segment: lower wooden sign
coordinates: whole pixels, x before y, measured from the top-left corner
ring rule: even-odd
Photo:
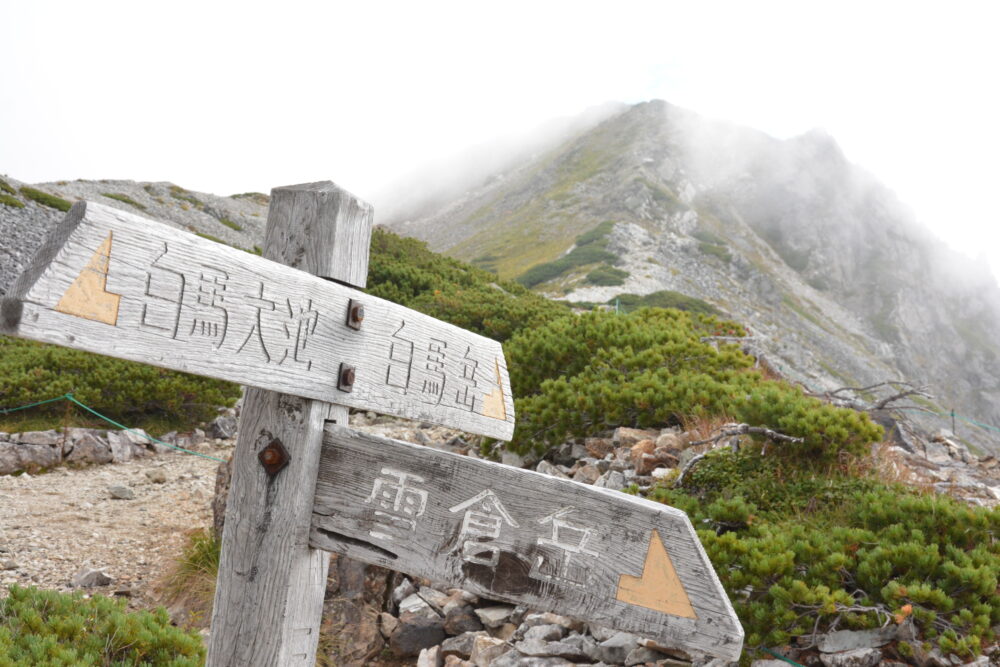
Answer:
[[[680,510],[618,492],[354,431],[328,424],[324,437],[310,540],[312,546],[396,570],[461,587],[482,596],[551,611],[655,639],[659,644],[738,661],[744,632],[687,516]]]

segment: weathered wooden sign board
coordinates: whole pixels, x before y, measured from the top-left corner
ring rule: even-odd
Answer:
[[[632,496],[508,466],[360,433],[340,426],[327,425],[321,454],[310,541],[312,546],[396,570],[463,587],[481,596],[551,611],[658,639],[661,643],[738,661],[744,633],[686,514],[680,510]]]
[[[329,551],[404,572],[462,586],[486,597],[557,612],[658,639],[662,645],[737,660],[744,633],[685,513],[631,496],[496,464],[347,430],[347,406],[441,424],[506,440],[513,434],[514,410],[505,360],[499,343],[333,281],[364,287],[372,207],[328,182],[273,189],[264,252],[273,262],[104,205],[86,202],[74,206],[0,304],[0,332],[249,385],[240,421],[207,659],[210,666],[311,664],[315,659]]]
[[[76,205],[2,303],[1,332],[271,390],[412,419],[424,420],[501,439],[510,439],[514,425],[514,411],[505,359],[497,342],[382,299],[112,207],[90,202]]]

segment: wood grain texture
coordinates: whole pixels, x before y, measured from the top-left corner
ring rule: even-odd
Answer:
[[[347,424],[349,408],[252,387],[245,394],[233,464],[233,472],[222,545],[207,664],[211,667],[254,665],[315,665],[329,563],[329,553],[308,546],[308,533],[325,419]],[[340,210],[327,208],[330,199],[351,198],[327,183],[273,189],[266,232],[265,253],[273,260],[308,270],[326,271],[325,259],[336,255],[340,238],[329,230],[355,228],[354,236],[365,239],[361,251],[342,258],[342,263],[367,266],[370,225],[361,220],[339,218]],[[256,455],[277,440],[291,456],[288,465],[272,477],[267,474]]]
[[[328,424],[323,443],[310,542],[315,546],[416,576],[460,586],[481,596],[559,613],[656,639],[658,643],[687,651],[738,660],[744,632],[687,516],[680,510],[620,493],[519,469],[364,434]]]
[[[294,233],[282,226],[269,225],[265,236],[263,256],[314,275],[363,289],[367,283],[369,251],[374,207],[329,181],[275,188],[271,192],[270,211],[284,219],[297,221]]]
[[[245,394],[233,464],[233,476],[229,494],[214,605],[207,663],[208,667],[256,665],[314,665],[328,562],[327,553],[308,547],[308,508],[313,494],[319,452],[318,441],[330,407],[322,402],[251,388]],[[291,456],[288,466],[271,479],[257,460],[257,453],[275,439],[280,440]]]
[[[510,439],[514,425],[514,411],[505,359],[499,343],[387,301],[114,208],[90,202],[76,204],[3,303],[3,326],[6,333],[285,393],[448,426],[501,439]],[[105,291],[121,297],[115,326],[59,312],[55,308],[111,233],[113,240]],[[267,232],[278,254],[303,266],[324,265],[328,253],[309,253],[310,244],[295,242],[288,233]],[[306,206],[299,200],[310,193],[276,189],[272,205],[275,215],[328,214],[334,204]],[[345,325],[349,300],[362,302],[366,314],[359,332]],[[357,369],[352,391],[337,389],[341,363]],[[338,211],[346,206],[349,216],[362,217],[342,196]],[[332,199],[323,187],[315,196]]]

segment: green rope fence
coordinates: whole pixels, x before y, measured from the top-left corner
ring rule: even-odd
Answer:
[[[67,400],[90,413],[122,430],[141,436],[161,446],[188,454],[215,461],[225,464],[225,460],[212,456],[166,443],[143,432],[125,426],[91,408],[80,401],[71,392],[57,397],[13,408],[0,408],[0,415],[5,415],[15,412],[63,400]]]

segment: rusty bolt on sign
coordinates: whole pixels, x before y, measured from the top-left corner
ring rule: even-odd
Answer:
[[[356,330],[360,330],[365,316],[364,308],[363,304],[353,299],[349,301],[348,307],[347,326]]]
[[[347,392],[351,392],[355,382],[356,374],[355,367],[341,362],[338,377],[338,389]]]
[[[280,440],[274,439],[263,449],[258,453],[258,459],[268,475],[272,478],[286,466],[287,466],[290,460],[290,456]]]

